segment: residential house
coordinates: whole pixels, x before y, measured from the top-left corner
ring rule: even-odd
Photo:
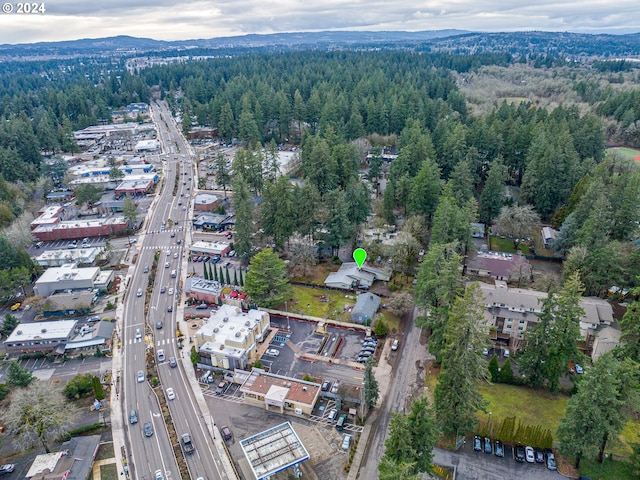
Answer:
[[[381,298],[375,294],[366,292],[368,293],[363,293],[358,296],[354,307],[351,312],[351,319],[353,323],[370,324],[371,320],[374,318],[375,314],[380,306]]]
[[[390,273],[383,268],[374,267],[365,263],[360,269],[355,262],[344,262],[337,272],[333,272],[328,275],[324,282],[325,286],[343,289],[351,289],[356,287],[365,288],[369,288],[375,280],[390,281]]]
[[[95,459],[101,439],[100,435],[94,435],[90,436],[74,437],[62,444],[60,452],[41,454],[36,456],[27,473],[24,477],[29,480],[86,480],[91,476],[92,472],[93,463]]]
[[[521,255],[501,252],[489,251],[480,251],[475,254],[470,254],[466,259],[465,269],[467,274],[483,277],[489,277],[495,280],[512,281],[527,280],[531,278],[532,273],[531,266],[526,257]]]
[[[596,361],[602,355],[620,346],[621,331],[611,326],[606,326],[598,331],[595,335],[591,355],[592,361]]]

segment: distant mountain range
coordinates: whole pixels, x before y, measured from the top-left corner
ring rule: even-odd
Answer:
[[[175,51],[198,50],[199,55],[209,51],[220,53],[238,49],[247,50],[282,51],[308,49],[369,49],[373,48],[390,49],[404,48],[417,51],[463,53],[507,52],[517,55],[536,53],[549,53],[567,55],[607,57],[640,57],[640,33],[621,35],[590,34],[534,31],[528,32],[483,33],[451,29],[445,30],[412,32],[394,31],[370,32],[338,31],[283,33],[175,41],[166,41],[126,36],[56,42],[43,42],[30,44],[0,45],[0,59],[23,59],[89,56],[126,56]]]

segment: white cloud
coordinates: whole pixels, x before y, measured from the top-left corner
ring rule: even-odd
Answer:
[[[414,1],[352,0],[326,0],[319,2],[304,0],[230,0],[177,2],[173,0],[112,0],[108,2],[88,2],[84,0],[55,0],[55,4],[46,4],[48,11],[42,15],[0,15],[0,43],[16,43],[102,37],[116,35],[129,35],[166,40],[180,40],[246,34],[337,29],[346,30],[434,30],[449,28],[484,31],[542,30],[556,31],[621,32],[640,31],[640,3],[636,0],[589,0],[558,3],[552,0],[531,0],[526,3],[503,0],[423,0]]]

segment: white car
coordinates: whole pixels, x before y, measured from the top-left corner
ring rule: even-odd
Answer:
[[[169,262],[165,262],[165,263],[164,267],[167,268],[169,268],[170,265]]]
[[[348,434],[347,433],[344,437],[342,444],[342,448],[344,451],[348,451],[350,447],[351,443],[352,436]]]
[[[155,473],[155,480],[164,480],[164,478],[161,470],[157,470]]]
[[[174,293],[174,289],[173,288],[169,288],[168,294],[171,295],[175,294]]]
[[[280,353],[279,350],[275,349],[271,348],[273,349],[267,349],[265,353],[265,355],[274,356],[276,356],[276,358],[279,354]]]
[[[171,254],[171,252],[170,251],[166,251],[166,256],[170,256]]]
[[[168,401],[169,400],[174,400],[176,397],[173,388],[167,388],[166,392]]]
[[[530,446],[526,446],[525,448],[525,452],[526,460],[528,463],[533,463],[535,462],[534,449]]]
[[[136,329],[135,336],[136,339],[141,339],[142,337],[141,331],[140,329]]]
[[[137,297],[141,297],[143,293],[142,289],[138,289],[137,292]]]
[[[178,258],[178,253],[176,253],[178,252],[174,253],[173,258],[176,259]]]
[[[141,369],[137,374],[137,382],[140,383],[144,382],[144,373]]]
[[[158,356],[158,361],[162,362],[163,361],[165,360],[165,354],[163,349],[159,349],[157,354]]]

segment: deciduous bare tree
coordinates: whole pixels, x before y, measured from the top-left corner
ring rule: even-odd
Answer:
[[[46,382],[36,381],[26,388],[17,389],[11,394],[9,407],[4,411],[2,416],[9,431],[16,431],[15,442],[23,449],[29,448],[38,442],[42,444],[46,452],[49,453],[49,442],[64,431],[76,414],[76,408],[66,400],[59,389]]]

